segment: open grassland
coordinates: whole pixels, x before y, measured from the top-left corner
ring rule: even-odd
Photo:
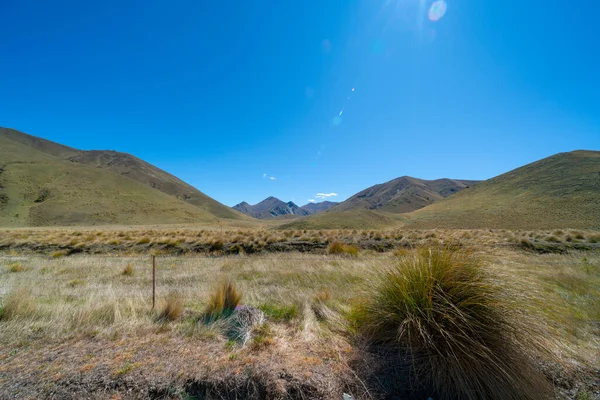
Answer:
[[[383,230],[361,229],[298,230],[263,229],[227,226],[207,228],[189,225],[172,226],[77,228],[33,228],[0,230],[0,252],[35,253],[57,257],[74,254],[116,254],[127,255],[150,254],[169,254],[173,255],[190,254],[219,255],[248,254],[261,254],[285,252],[296,252],[326,254],[331,251],[331,244],[338,243],[353,246],[366,253],[378,253],[392,251],[399,248],[413,248],[440,243],[453,243],[462,246],[476,246],[520,248],[539,253],[560,253],[570,250],[591,250],[600,249],[600,231],[567,229],[525,231],[521,230],[488,229],[466,230],[434,229],[425,230],[407,229],[389,229]]]
[[[507,323],[493,328],[490,334],[520,328],[508,336],[524,339],[517,343],[558,398],[593,399],[600,395],[598,376],[600,354],[600,254],[594,250],[544,254],[513,246],[494,246],[502,238],[507,242],[556,243],[551,234],[563,243],[594,244],[593,233],[564,230],[560,232],[413,232],[416,242],[453,234],[468,242],[461,245],[468,260],[450,258],[447,265],[421,256],[424,250],[401,246],[385,253],[360,249],[340,251],[352,247],[343,235],[371,236],[371,232],[323,232],[333,254],[286,253],[211,257],[189,253],[179,256],[165,255],[157,256],[157,306],[152,310],[152,278],[149,254],[45,256],[5,252],[0,258],[0,398],[110,398],[286,398],[341,398],[344,391],[358,398],[379,398],[393,392],[406,396],[432,396],[399,366],[395,338],[385,334],[393,325],[377,323],[398,320],[414,340],[398,342],[404,350],[417,346],[427,355],[427,343],[416,339],[414,332],[421,332],[440,346],[436,332],[452,332],[433,315],[416,331],[401,321],[425,322],[385,305],[391,288],[381,284],[399,279],[412,284],[392,287],[391,292],[401,304],[428,287],[428,282],[410,278],[402,271],[428,271],[445,283],[444,297],[459,289],[462,300],[472,298],[465,289],[484,279],[482,289],[473,292],[482,308],[456,303],[461,311],[482,321],[503,309]],[[266,321],[253,329],[245,345],[229,336],[225,319],[205,318],[233,297],[214,291],[220,282],[232,282],[241,303],[264,311]],[[69,229],[53,231],[53,242],[82,237]],[[150,244],[157,238],[148,231],[130,231],[131,243],[147,236]],[[100,231],[86,242],[109,241],[114,232]],[[457,341],[460,345],[497,349],[487,340],[483,343]],[[30,236],[17,239],[42,241],[44,231],[29,231]],[[440,371],[422,368],[417,372],[431,378],[433,372],[441,380]],[[253,232],[256,239],[264,234],[287,236],[289,232]],[[444,376],[444,380],[460,386],[461,376]],[[517,398],[544,398],[540,392]],[[430,265],[440,265],[441,270],[429,271]],[[377,231],[373,235],[385,236],[391,234]],[[224,235],[224,231],[215,231],[210,235]],[[415,310],[428,310],[424,304]],[[503,308],[494,308],[499,300]],[[483,382],[474,376],[477,386]]]

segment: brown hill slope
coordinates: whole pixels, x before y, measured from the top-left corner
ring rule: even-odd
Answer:
[[[425,180],[404,176],[385,183],[376,185],[368,188],[356,194],[333,208],[334,211],[349,211],[359,209],[379,210],[394,213],[407,213],[424,207],[460,191],[477,183],[478,181],[444,179],[432,180]]]
[[[87,165],[108,170],[132,179],[147,186],[199,207],[216,216],[221,218],[244,219],[245,217],[201,192],[195,188],[172,175],[130,154],[113,151],[83,151],[72,148],[11,129],[0,128],[0,136],[46,154],[76,163]]]
[[[408,225],[416,227],[482,228],[535,229],[542,228],[587,228],[600,229],[600,151],[574,151],[567,153],[560,153],[516,169],[481,183],[427,207],[406,215]]]

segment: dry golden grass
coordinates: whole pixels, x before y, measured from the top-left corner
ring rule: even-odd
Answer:
[[[396,352],[399,359],[407,356],[413,360],[407,367],[412,381],[418,383],[419,389],[442,399],[479,399],[486,398],[519,399],[547,399],[552,393],[549,383],[532,362],[544,347],[533,337],[544,336],[533,315],[527,316],[520,304],[526,297],[517,302],[514,297],[504,295],[497,279],[485,270],[479,258],[463,251],[456,251],[431,246],[401,259],[377,275],[373,286],[365,295],[365,300],[357,305],[353,314],[360,332],[376,345],[387,345],[391,353]]]
[[[211,296],[205,311],[205,315],[212,321],[219,319],[219,318],[229,316],[240,303],[242,299],[242,295],[236,288],[234,283],[230,281],[221,283],[217,286]]]
[[[164,302],[163,308],[157,317],[157,321],[164,322],[177,320],[181,315],[183,311],[183,302],[181,297],[178,292],[172,291],[167,297]]]
[[[300,377],[316,373],[314,368],[325,368],[330,379],[348,374],[354,340],[347,321],[353,305],[360,301],[373,275],[386,270],[400,258],[414,254],[413,250],[397,255],[364,250],[356,257],[337,257],[324,254],[285,253],[256,256],[199,257],[186,255],[157,257],[157,296],[159,313],[168,302],[170,293],[177,291],[181,307],[173,307],[179,315],[167,324],[159,322],[151,309],[151,257],[134,253],[111,256],[78,254],[59,258],[5,252],[0,258],[0,348],[1,372],[7,377],[0,385],[5,386],[27,360],[46,375],[50,371],[38,368],[45,360],[39,354],[51,355],[64,342],[72,345],[61,349],[82,362],[73,366],[81,369],[92,362],[84,357],[98,343],[111,350],[94,362],[124,374],[161,374],[158,365],[179,365],[182,371],[201,360],[207,368],[244,368],[246,364],[258,368],[285,368]],[[600,319],[600,253],[575,251],[563,254],[538,254],[520,249],[521,239],[536,243],[535,235],[565,237],[585,243],[592,233],[580,231],[586,239],[576,239],[576,233],[564,229],[562,235],[555,232],[483,231],[437,231],[435,237],[425,238],[427,231],[380,231],[380,243],[389,236],[416,245],[433,240],[454,239],[468,233],[472,238],[463,243],[481,257],[486,271],[491,271],[503,293],[526,292],[534,301],[525,306],[538,314],[550,333],[540,339],[556,359],[561,372],[599,365],[600,330],[596,322]],[[246,349],[225,346],[227,340],[216,323],[209,326],[197,322],[210,306],[216,282],[236,282],[236,291],[244,294],[243,303],[264,310],[269,324]],[[138,237],[197,240],[199,235],[210,242],[219,236],[226,243],[225,231],[179,229],[175,231],[152,229],[119,231],[99,230],[95,242],[114,239],[135,242]],[[85,238],[88,230],[53,230],[54,238],[45,240],[41,230],[30,235],[14,229],[2,242],[67,241],[74,237]],[[312,237],[349,239],[369,236],[378,237],[377,232],[337,231],[298,233]],[[259,241],[266,237],[286,239],[287,232],[259,231],[251,232]],[[121,352],[133,348],[145,355],[116,361],[110,356]],[[231,289],[224,288],[221,304],[235,304],[237,296],[224,294]],[[333,381],[322,381],[331,393],[340,394]],[[132,276],[122,277],[124,264],[136,271]],[[10,266],[19,262],[23,269],[20,273],[10,272]],[[152,352],[154,348],[162,349],[171,358]],[[177,353],[178,346],[188,349],[189,355]],[[45,375],[44,383],[52,386],[53,378]],[[232,231],[234,235],[246,237],[245,232]],[[138,365],[128,372],[125,364]]]
[[[337,229],[316,231],[306,230],[289,231],[257,229],[200,229],[188,226],[179,228],[169,227],[125,228],[121,227],[85,228],[37,228],[0,230],[0,249],[13,249],[23,253],[27,251],[47,254],[57,258],[74,253],[138,254],[153,251],[159,254],[202,253],[247,253],[296,250],[295,243],[301,243],[314,251],[325,253],[328,246],[338,243],[356,247],[362,250],[386,251],[398,247],[416,247],[437,242],[459,241],[467,245],[505,246],[518,244],[522,239],[530,240],[536,245],[566,245],[582,247],[598,247],[600,243],[600,233],[596,231],[574,230],[557,230],[519,231],[481,229],[477,230],[458,230],[440,229],[426,230],[404,229],[391,229],[378,231]]]

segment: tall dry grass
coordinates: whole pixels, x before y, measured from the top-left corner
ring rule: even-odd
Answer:
[[[422,389],[440,399],[546,399],[552,392],[548,382],[538,371],[532,360],[541,349],[534,336],[539,333],[532,325],[534,318],[528,318],[502,293],[503,289],[486,270],[479,259],[467,253],[434,247],[424,249],[414,255],[406,255],[391,267],[380,272],[369,298],[358,306],[354,315],[361,333],[375,344],[384,344],[396,349],[399,358],[407,354],[411,359],[410,370],[411,378]]]

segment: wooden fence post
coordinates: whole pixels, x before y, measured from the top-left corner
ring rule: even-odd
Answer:
[[[153,284],[152,291],[152,310],[154,310],[155,306],[155,299],[156,279],[156,256],[152,254],[152,286]]]

